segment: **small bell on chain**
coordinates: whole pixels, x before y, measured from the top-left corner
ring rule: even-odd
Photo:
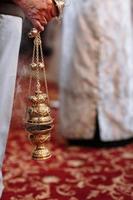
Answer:
[[[51,157],[51,153],[50,152],[46,146],[46,142],[48,142],[50,138],[50,134],[53,127],[53,120],[51,116],[51,111],[49,105],[49,99],[48,88],[47,83],[45,66],[43,57],[42,44],[40,34],[37,30],[37,29],[33,28],[31,32],[29,33],[29,37],[34,39],[33,55],[32,60],[32,64],[31,62],[30,67],[31,73],[30,74],[29,93],[28,104],[26,112],[26,130],[27,130],[29,134],[29,138],[31,142],[35,147],[32,154],[32,158],[35,160],[42,160],[47,159]],[[31,96],[31,93],[33,77],[36,79],[35,90]],[[43,72],[44,76],[44,81],[43,79],[42,81],[40,76]],[[45,91],[43,91],[42,86],[43,82],[45,87]]]

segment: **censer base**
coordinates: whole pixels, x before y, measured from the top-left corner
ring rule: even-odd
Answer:
[[[51,153],[47,147],[46,143],[49,142],[50,138],[50,133],[53,128],[53,125],[49,125],[31,124],[27,123],[26,125],[26,129],[29,133],[29,139],[31,142],[35,147],[34,151],[33,149],[32,158],[34,160],[45,160],[50,158],[51,157]]]
[[[39,148],[41,147],[35,147],[37,148],[33,151],[32,158],[34,160],[46,160],[50,158],[51,158],[52,155],[51,154],[49,150],[50,149],[45,148],[47,147],[43,147]]]

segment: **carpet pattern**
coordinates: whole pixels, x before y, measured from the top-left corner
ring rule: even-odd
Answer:
[[[52,158],[46,161],[31,161],[31,151],[32,147],[28,140],[25,131],[20,128],[11,128],[7,149],[5,161],[3,169],[4,175],[5,190],[3,194],[2,200],[133,200],[133,144],[123,147],[108,149],[104,148],[102,149],[67,146],[59,145],[55,139],[56,127],[54,128],[52,140],[49,146],[53,154]],[[55,124],[57,125],[58,111],[54,109]]]
[[[44,200],[42,199],[51,200],[129,200],[133,199],[133,145],[128,145],[128,146],[115,149],[100,149],[72,147],[65,147],[59,146],[53,142],[49,146],[53,153],[52,160],[38,162],[30,160],[31,147],[27,141],[24,132],[19,130],[20,131],[11,132],[5,162],[4,169],[5,179],[4,177],[5,185],[5,191],[2,200]]]

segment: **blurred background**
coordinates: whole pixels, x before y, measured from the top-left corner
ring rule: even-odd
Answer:
[[[32,57],[33,41],[26,36],[32,27],[27,20],[24,21],[22,38],[18,68],[13,114],[4,167],[3,169],[4,173],[5,189],[2,200],[109,200],[133,200],[133,58],[132,54],[133,50],[132,17],[132,1],[110,0],[106,1],[90,0],[72,0],[70,4],[65,9],[65,13],[62,21],[55,19],[50,22],[42,35],[44,58],[46,63],[47,77],[50,96],[50,103],[55,126],[52,134],[52,138],[48,146],[54,156],[49,160],[40,162],[31,160],[32,146],[27,138],[27,134],[24,127],[26,104],[30,76],[29,67]]]

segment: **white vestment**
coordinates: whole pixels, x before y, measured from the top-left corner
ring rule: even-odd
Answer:
[[[124,1],[118,0],[72,0],[69,6],[65,10],[63,26],[63,48],[60,81],[61,102],[60,115],[60,131],[66,138],[73,139],[93,139],[95,132],[96,116],[98,112],[100,131],[100,137],[102,141],[116,141],[129,139],[133,137],[133,55],[133,31],[131,1],[129,0]]]
[[[17,69],[18,57],[21,38],[22,28],[22,19],[19,17],[12,16],[6,15],[0,15],[0,196],[1,196],[3,189],[2,171],[2,167],[5,151],[7,140],[9,130],[12,111],[13,102],[15,85]]]

